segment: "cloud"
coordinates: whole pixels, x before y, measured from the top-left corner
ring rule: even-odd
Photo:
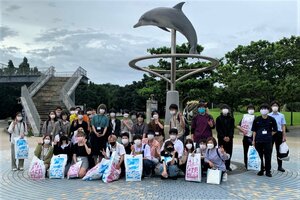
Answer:
[[[18,5],[10,5],[10,6],[6,8],[7,13],[8,12],[12,12],[20,9],[22,7]]]
[[[0,41],[2,41],[7,37],[13,37],[18,35],[18,32],[17,32],[6,26],[0,26],[0,34],[1,32],[0,37]]]

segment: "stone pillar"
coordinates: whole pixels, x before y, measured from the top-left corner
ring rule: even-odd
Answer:
[[[152,111],[153,111],[158,109],[158,105],[157,101],[152,99],[148,99],[147,101],[146,110],[146,123],[149,123],[151,119],[151,115]]]
[[[169,107],[171,104],[175,104],[179,106],[179,95],[178,91],[169,91],[167,92],[166,103],[165,113],[164,130],[166,139],[169,138],[169,128],[170,120],[171,116],[169,111]]]

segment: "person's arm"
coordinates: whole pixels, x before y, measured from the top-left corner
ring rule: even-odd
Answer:
[[[286,122],[285,117],[282,113],[282,132],[283,136],[282,134],[283,138],[283,141],[286,141]]]
[[[53,155],[53,149],[51,146],[50,149],[47,155],[45,161],[44,159],[44,164],[46,164],[50,165],[51,159]]]
[[[194,141],[194,135],[196,127],[196,117],[197,116],[193,117],[191,125],[191,137]]]
[[[271,117],[272,123],[272,135],[276,134],[276,132],[278,132],[277,122],[276,122],[275,118]]]
[[[74,152],[73,157],[73,163],[76,163],[77,161],[77,156]]]
[[[174,165],[176,160],[176,153],[178,158],[178,155],[176,151],[175,150],[172,154],[172,160],[170,162],[171,165]]]
[[[34,154],[36,157],[40,158],[42,148],[41,144],[38,144],[35,149]]]
[[[234,117],[232,117],[231,124],[230,137],[231,141],[234,136],[235,122]]]
[[[16,124],[16,121],[15,120],[11,122],[9,126],[8,131],[11,135],[12,134],[14,133],[14,129]]]
[[[209,114],[209,119],[208,123],[211,129],[214,129],[216,126],[216,124],[212,116],[210,115]]]
[[[84,139],[84,143],[85,149],[88,155],[92,154],[91,153],[91,149],[89,145],[87,145],[87,139]]]
[[[144,124],[143,133],[143,138],[147,138],[146,137],[148,130],[148,126],[145,122]]]

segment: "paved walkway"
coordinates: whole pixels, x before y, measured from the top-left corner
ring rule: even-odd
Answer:
[[[125,199],[129,200],[136,199],[232,199],[300,199],[300,140],[298,135],[300,135],[300,129],[293,129],[290,137],[288,137],[288,142],[290,149],[291,161],[283,163],[286,173],[276,171],[277,166],[274,153],[272,160],[272,171],[273,177],[271,178],[264,176],[260,177],[253,171],[245,171],[242,167],[242,153],[241,136],[236,136],[234,143],[233,163],[234,171],[228,175],[228,181],[219,185],[210,185],[205,183],[205,179],[200,183],[187,182],[182,177],[177,180],[162,180],[158,178],[153,178],[145,179],[141,182],[125,182],[125,180],[120,180],[112,183],[106,184],[101,181],[95,181],[87,182],[80,180],[66,180],[48,179],[40,181],[33,181],[28,178],[28,167],[30,163],[30,159],[25,161],[25,171],[12,172],[10,166],[10,152],[8,140],[8,135],[2,131],[4,122],[0,122],[0,174],[1,178],[0,183],[0,200],[13,199],[17,200],[22,199],[88,199]],[[31,151],[31,156],[37,141],[42,139],[33,137],[29,139]]]

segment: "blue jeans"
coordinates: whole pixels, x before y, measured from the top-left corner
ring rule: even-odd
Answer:
[[[179,169],[177,165],[167,165],[167,172],[169,177],[174,177],[178,176]],[[161,175],[163,171],[164,170],[163,165],[161,165],[159,170],[160,172]]]

